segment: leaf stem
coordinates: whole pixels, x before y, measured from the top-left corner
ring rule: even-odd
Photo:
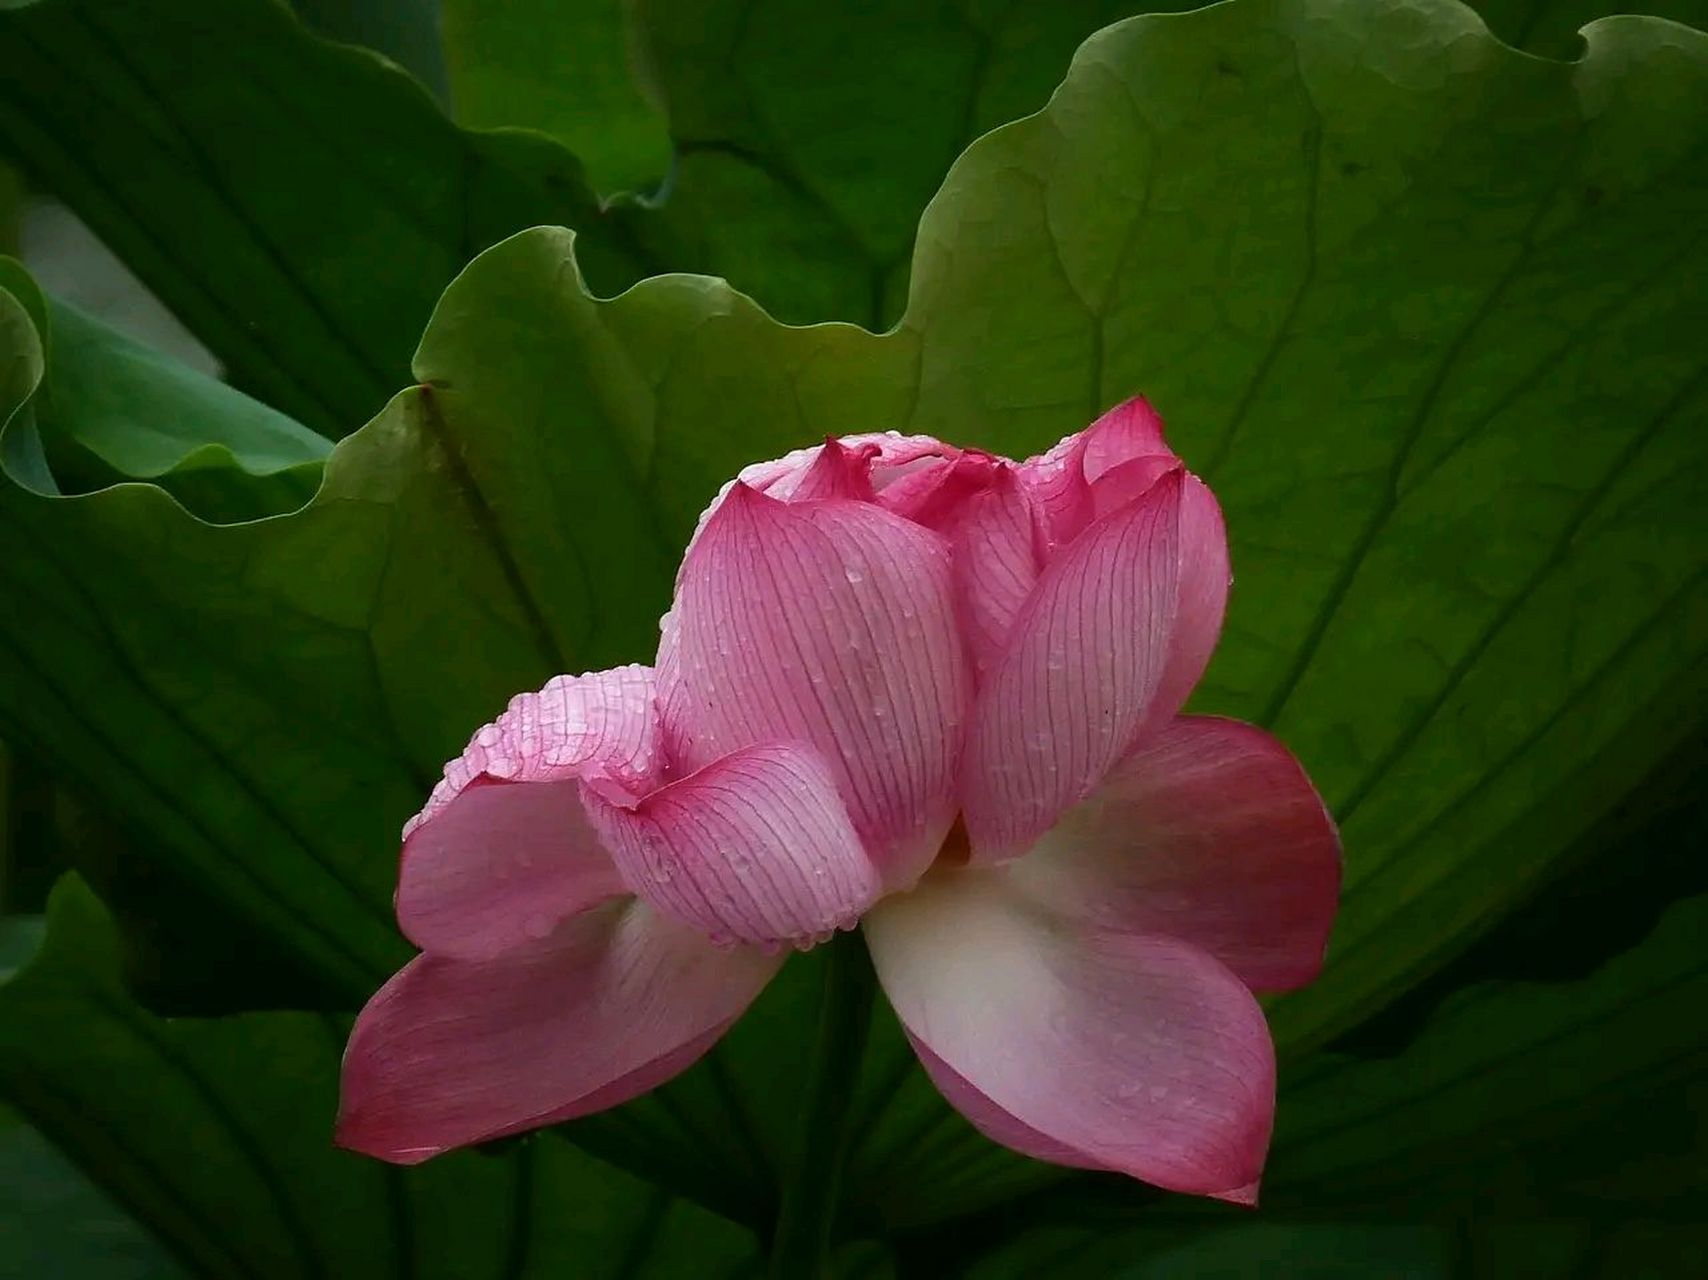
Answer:
[[[852,1100],[868,1030],[876,979],[860,932],[839,933],[829,945],[818,1016],[808,1064],[799,1120],[782,1183],[780,1204],[769,1259],[769,1280],[816,1280],[824,1275],[851,1129]]]

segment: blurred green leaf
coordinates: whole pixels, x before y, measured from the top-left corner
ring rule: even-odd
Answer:
[[[1611,13],[1638,13],[1660,17],[1700,29],[1708,27],[1708,4],[1703,0],[1644,0],[1624,7],[1605,0],[1477,0],[1475,6],[1495,35],[1513,45],[1547,58],[1574,59],[1581,53],[1583,42],[1578,33],[1584,26]]]
[[[336,438],[368,419],[407,378],[407,356],[435,299],[453,274],[479,250],[516,230],[539,223],[566,223],[588,231],[583,250],[589,271],[625,284],[639,270],[604,223],[574,159],[543,138],[465,135],[399,68],[371,54],[314,37],[274,0],[191,0],[167,5],[114,0],[41,0],[20,8],[0,8],[0,149],[73,208],[219,357],[235,384],[324,435]]]
[[[32,761],[0,742],[0,926],[14,913],[35,913],[41,911],[52,883],[66,867],[51,831],[55,790],[52,778]]]
[[[448,88],[444,54],[441,47],[441,17],[439,0],[291,0],[292,6],[307,26],[328,38],[375,50],[406,69],[441,101],[447,96]]]
[[[247,1277],[409,1275],[446,1278],[583,1276],[613,1280],[758,1274],[752,1235],[702,1209],[677,1201],[547,1135],[514,1146],[502,1155],[463,1153],[405,1171],[333,1149],[330,1132],[345,1022],[310,1013],[259,1014],[211,1021],[153,1019],[130,1002],[117,979],[116,941],[99,903],[80,882],[68,878],[53,895],[47,943],[33,965],[0,988],[0,1082],[9,1098],[143,1220],[198,1273]]]
[[[173,869],[234,903],[355,998],[401,955],[387,912],[395,832],[442,761],[513,692],[561,671],[644,657],[695,512],[740,464],[828,434],[893,425],[1025,454],[1141,389],[1160,405],[1187,460],[1210,477],[1228,513],[1239,583],[1201,706],[1271,723],[1303,756],[1346,827],[1349,895],[1325,979],[1274,1010],[1284,1048],[1297,1053],[1361,1022],[1507,912],[1703,717],[1703,354],[1707,41],[1682,29],[1634,19],[1597,25],[1582,65],[1553,64],[1512,54],[1457,5],[1238,2],[1186,16],[1132,20],[1089,42],[1047,112],[985,137],[958,162],[923,224],[905,318],[884,338],[844,325],[786,329],[718,281],[664,276],[600,303],[582,288],[567,234],[530,231],[484,254],[447,290],[416,356],[413,387],[331,456],[323,489],[303,511],[254,524],[210,527],[144,486],[64,499],[0,487],[4,588],[29,618],[0,632],[0,715],[143,831]],[[918,1224],[1010,1195],[1037,1170],[952,1137],[928,1160],[913,1123],[954,1125],[885,1092],[924,1087],[880,1062],[857,1166],[866,1222]],[[774,1179],[763,1134],[786,1118],[789,1095],[739,1063],[788,1063],[789,1017],[740,1029],[726,1067],[753,1123],[729,1124],[711,1066],[654,1100],[677,1135],[661,1151],[696,1150],[733,1188]],[[7,348],[30,361],[30,326],[12,307]]]
[[[176,1280],[184,1274],[152,1237],[25,1122],[9,1110],[0,1107],[0,1224],[0,1280],[35,1280],[47,1276],[69,1280]]]
[[[583,162],[596,189],[603,193],[655,190],[669,168],[671,148],[660,112],[642,90],[622,0],[589,0],[570,6],[551,0],[444,0],[442,22],[454,117],[471,128],[523,127],[556,137]]]
[[[0,283],[29,313],[45,356],[44,379],[32,406],[54,480],[52,492],[81,492],[129,479],[155,480],[205,519],[236,520],[295,509],[312,497],[329,446],[321,436],[215,380],[186,368],[67,306],[49,301],[16,261],[0,257]],[[154,413],[139,413],[138,405],[160,405]]]
[[[1549,880],[1532,897],[1452,961],[1328,1047],[1357,1056],[1387,1058],[1405,1051],[1438,1008],[1466,988],[1492,979],[1558,983],[1586,979],[1613,958],[1641,944],[1676,901],[1708,893],[1708,860],[1700,855],[1708,843],[1708,739],[1697,739],[1673,755],[1579,840],[1577,848],[1559,858]]]
[[[24,302],[39,342],[52,347],[47,377],[25,410],[39,409],[55,472],[35,477],[53,492],[149,476],[202,518],[248,519],[301,506],[314,492],[328,445],[321,438],[213,380],[185,369],[43,297],[17,263],[0,258],[0,290]],[[113,823],[31,757],[6,750],[0,804],[6,835],[0,850],[0,909],[39,910],[51,880],[70,865],[80,869],[121,912],[126,979],[142,997],[168,1012],[291,1004],[321,1006],[330,999],[322,985],[303,972],[291,947],[264,947],[230,900],[211,896],[145,850],[150,832]],[[146,403],[156,411],[138,422],[137,408]],[[50,305],[59,324],[47,333]]]
[[[324,438],[211,378],[190,371],[66,305],[51,306],[52,339],[46,392],[50,403],[49,434],[63,420],[70,443],[88,452],[90,468],[110,483],[122,478],[154,479],[190,465],[210,447],[222,450],[232,465],[253,476],[269,475],[307,463],[315,475],[330,448]],[[136,406],[152,397],[170,397],[179,408],[173,416],[138,414]]]

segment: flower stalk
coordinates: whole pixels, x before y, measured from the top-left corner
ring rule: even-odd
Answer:
[[[824,979],[798,1125],[782,1183],[781,1199],[770,1250],[768,1275],[774,1280],[813,1280],[827,1274],[827,1257],[838,1205],[843,1168],[848,1154],[853,1095],[858,1080],[876,983],[863,936],[857,930],[838,934],[828,946]]]

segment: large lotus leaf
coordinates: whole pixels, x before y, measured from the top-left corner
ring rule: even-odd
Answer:
[[[828,8],[808,0],[638,0],[632,14],[675,146],[676,165],[661,202],[634,217],[637,234],[660,259],[676,267],[726,276],[785,321],[847,319],[881,330],[897,318],[905,301],[908,269],[918,218],[955,158],[978,134],[1039,109],[1061,77],[1076,46],[1099,27],[1135,12],[1192,7],[1189,3],[1138,4],[1128,0],[1070,0],[1048,4],[967,5],[956,0],[889,0]]]
[[[558,670],[645,656],[673,561],[702,502],[741,463],[831,431],[910,426],[1025,453],[1135,390],[1149,390],[1228,510],[1238,579],[1226,637],[1199,705],[1270,721],[1303,756],[1346,824],[1349,894],[1328,975],[1275,1013],[1290,1051],[1349,1026],[1444,960],[1526,888],[1700,718],[1702,666],[1702,320],[1704,39],[1680,28],[1630,19],[1596,25],[1581,64],[1553,64],[1512,54],[1455,5],[1239,2],[1188,15],[1126,22],[1089,42],[1047,113],[992,134],[963,156],[925,219],[904,323],[881,339],[843,325],[787,330],[720,283],[667,276],[600,303],[582,289],[566,234],[532,231],[485,254],[450,288],[417,355],[416,387],[332,456],[320,495],[302,512],[240,527],[205,526],[147,487],[64,499],[0,490],[9,593],[28,602],[29,625],[6,633],[4,714],[194,871],[355,992],[400,952],[384,914],[396,824],[419,800],[433,766],[510,693]],[[957,1188],[939,1179],[911,1196],[918,1215]]]
[[[1080,41],[1117,18],[1197,7],[1188,0],[1056,0],[1048,4],[969,4],[961,0],[873,0],[857,5],[827,6],[808,0],[638,0],[631,10],[650,85],[666,111],[677,160],[664,197],[636,218],[637,233],[670,267],[725,275],[785,321],[844,319],[883,329],[901,313],[917,221],[953,159],[979,134],[1042,108]],[[1621,7],[1599,0],[1480,0],[1475,4],[1497,35],[1520,47],[1559,57],[1576,55],[1578,28],[1612,9],[1653,12],[1701,26],[1708,23],[1704,0],[1659,0]],[[578,23],[539,23],[526,57],[578,69],[551,82],[559,96],[609,75],[610,59],[595,67]],[[486,29],[503,28],[515,5],[459,0],[454,11],[483,16]],[[544,123],[553,116],[523,90],[504,123]]]
[[[442,33],[453,113],[458,122],[473,128],[518,126],[544,132],[558,139],[585,164],[590,180],[600,192],[652,191],[662,182],[670,163],[670,145],[659,109],[642,89],[624,0],[587,0],[571,7],[552,0],[443,0]]]
[[[221,360],[235,383],[325,435],[340,436],[371,416],[406,379],[408,355],[443,285],[474,253],[518,229],[541,223],[565,223],[589,230],[583,248],[589,270],[624,283],[640,269],[617,243],[571,155],[542,137],[466,134],[399,68],[371,53],[316,38],[273,0],[198,0],[169,4],[108,0],[42,0],[0,7],[0,149],[67,201]]]
[[[405,1171],[334,1149],[329,1136],[346,1021],[313,1013],[254,1014],[230,1019],[161,1021],[132,1004],[118,981],[115,937],[97,899],[75,879],[63,882],[52,899],[47,943],[29,967],[0,988],[0,1085],[10,1099],[201,1275],[255,1277],[408,1275],[463,1280],[574,1275],[609,1280],[706,1274],[734,1278],[757,1273],[756,1242],[750,1233],[545,1135],[499,1154],[465,1153]]]
[[[573,157],[539,136],[470,133],[452,127],[417,83],[378,58],[314,38],[270,0],[29,0],[0,8],[0,147],[81,214],[226,365],[239,385],[326,435],[340,436],[372,414],[403,378],[407,354],[436,293],[475,251],[527,225],[565,222],[588,229],[582,264],[600,289],[616,289],[647,270],[697,270],[727,276],[787,321],[843,319],[884,327],[901,311],[916,222],[954,157],[980,132],[1041,108],[1080,41],[1106,23],[1136,12],[1190,8],[1189,0],[1057,0],[1050,4],[967,5],[958,0],[896,0],[829,7],[804,0],[645,0],[631,9],[649,87],[666,113],[676,156],[662,200],[605,217],[595,206]],[[611,0],[578,9],[455,0],[444,16],[460,120],[544,129],[580,149],[604,184],[658,176],[656,159],[635,170],[630,142],[652,133]],[[321,29],[372,40],[407,63],[434,72],[433,32],[419,5],[313,5],[305,9]],[[1568,54],[1597,0],[1481,0],[1497,34],[1549,54]],[[1649,0],[1640,6],[1701,23],[1702,0]]]

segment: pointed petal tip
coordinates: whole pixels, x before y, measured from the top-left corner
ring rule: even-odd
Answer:
[[[1138,457],[1150,454],[1173,456],[1173,451],[1167,443],[1163,418],[1147,397],[1141,394],[1118,403],[1101,415],[1080,434],[1085,477],[1090,482],[1110,468]]]
[[[1260,1180],[1255,1180],[1240,1187],[1226,1191],[1209,1193],[1211,1198],[1252,1210],[1257,1208],[1259,1200]]]
[[[719,504],[719,509],[726,507],[741,507],[762,504],[768,496],[742,480],[738,479],[731,483],[723,502]]]
[[[879,452],[878,446],[870,442],[858,442],[851,448],[834,437],[827,437],[811,463],[787,495],[787,501],[799,502],[837,499],[870,502],[876,500],[870,470]]]
[[[401,1146],[385,1139],[384,1135],[373,1131],[367,1117],[360,1110],[341,1108],[334,1127],[333,1140],[334,1145],[353,1154],[379,1160],[396,1166],[405,1167],[416,1165],[442,1153],[446,1148],[435,1146]]]
[[[1220,522],[1187,496],[1187,472],[1175,461],[1166,474],[1128,501],[1094,520],[1046,566],[1011,627],[973,709],[962,780],[962,805],[977,862],[1005,860],[1023,851],[1050,828],[1065,809],[1085,799],[1151,726],[1173,716],[1201,674],[1221,628],[1226,557]]]

